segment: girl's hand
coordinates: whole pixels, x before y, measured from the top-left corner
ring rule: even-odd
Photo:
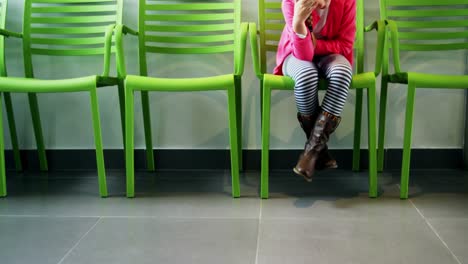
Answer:
[[[315,0],[316,4],[317,4],[317,8],[322,9],[323,9],[327,6],[326,1],[327,0]]]
[[[324,4],[324,0],[297,0],[294,7],[293,28],[295,32],[300,34],[307,35],[307,27],[305,26],[305,22],[310,15],[311,15],[312,11],[318,7],[318,2],[323,2]]]
[[[324,4],[324,0],[296,0],[296,2],[294,8],[294,16],[293,20],[299,22],[305,22],[305,21],[311,14],[314,9],[317,8],[318,4],[317,2],[323,2]]]

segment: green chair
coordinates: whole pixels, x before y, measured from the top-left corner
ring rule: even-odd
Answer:
[[[248,23],[241,23],[241,1],[199,1],[179,1],[175,3],[160,3],[152,1],[139,0],[139,32],[132,30],[125,26],[118,26],[116,31],[117,53],[120,65],[124,65],[122,35],[127,33],[137,36],[139,41],[140,76],[127,75],[125,67],[119,68],[119,76],[126,76],[125,84],[126,94],[126,161],[127,197],[134,197],[134,91],[141,91],[145,131],[147,160],[149,169],[154,169],[153,158],[153,147],[151,139],[150,114],[148,92],[155,91],[181,92],[227,90],[228,100],[230,144],[231,150],[232,196],[240,197],[239,176],[239,169],[242,159],[241,142],[241,79],[244,69],[245,48],[248,28]],[[177,79],[148,77],[147,60],[146,55],[151,53],[160,54],[217,54],[227,52],[234,52],[234,73],[230,74],[203,78],[183,78]]]
[[[383,62],[380,109],[378,154],[379,170],[383,170],[384,158],[384,146],[387,96],[389,83],[407,84],[407,97],[401,180],[400,198],[404,199],[408,197],[409,174],[410,164],[412,127],[416,88],[435,88],[468,89],[468,76],[444,75],[402,71],[400,63],[400,51],[432,51],[439,52],[443,51],[468,49],[468,32],[466,28],[468,24],[468,4],[466,0],[448,0],[442,1],[420,0],[381,0],[381,18],[386,20],[391,42],[386,44]],[[392,48],[394,72],[389,74],[389,48]]]
[[[23,38],[23,52],[26,78],[0,77],[0,92],[5,94],[10,93],[28,93],[28,97],[39,156],[41,170],[48,170],[47,162],[39,112],[37,93],[59,93],[86,92],[90,93],[90,99],[95,141],[100,196],[107,197],[107,190],[98,104],[97,88],[107,86],[118,85],[121,108],[121,117],[123,122],[123,103],[124,97],[123,82],[117,78],[109,76],[111,54],[116,51],[113,45],[113,33],[116,24],[121,24],[122,16],[122,0],[26,0],[23,25],[23,34],[3,32],[3,35]],[[53,56],[80,56],[99,55],[104,56],[104,72],[100,75],[58,80],[42,80],[34,78],[32,55]],[[2,188],[1,197],[6,195],[3,149],[3,137],[0,137],[1,154]]]
[[[368,27],[364,27],[364,7],[363,0],[357,0],[357,39],[355,44],[356,54],[356,62],[357,74],[353,76],[352,88],[356,90],[356,103],[354,144],[353,153],[353,170],[359,170],[360,158],[360,145],[363,89],[367,89],[368,107],[368,121],[369,125],[368,130],[369,152],[369,197],[377,197],[376,128],[376,77],[380,73],[383,45],[385,38],[385,24],[381,21],[377,21]],[[262,132],[261,185],[261,197],[266,199],[269,195],[269,149],[271,94],[273,90],[294,90],[294,82],[291,78],[284,76],[279,76],[266,73],[267,68],[266,64],[268,52],[276,52],[279,39],[284,26],[284,20],[281,9],[281,2],[276,2],[259,0],[259,31],[254,23],[249,24],[249,29],[254,67],[256,74],[260,81],[261,92]],[[374,29],[378,30],[378,38],[377,59],[374,72],[364,72],[364,33]],[[326,89],[326,80],[320,80],[320,90]],[[257,33],[259,36],[259,42],[257,39]]]
[[[21,34],[12,32],[5,30],[5,24],[8,1],[6,0],[1,0],[0,3],[0,77],[7,77],[7,71],[5,62],[5,58],[4,41],[5,37],[16,37],[21,38]],[[16,134],[16,128],[14,120],[12,104],[11,97],[10,93],[5,92],[4,94],[0,93],[0,96],[4,96],[5,103],[10,132],[11,139],[13,150],[15,162],[15,166],[18,171],[22,171],[22,166],[20,156],[18,141]],[[4,152],[3,129],[2,122],[0,122],[0,197],[4,197],[7,193],[6,188],[5,161]],[[0,118],[4,118],[2,113],[3,109],[0,104]]]

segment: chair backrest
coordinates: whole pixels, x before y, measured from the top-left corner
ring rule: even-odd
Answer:
[[[445,0],[441,1],[427,0],[380,0],[381,10],[381,18],[395,20],[399,30],[399,38],[400,50],[411,51],[429,51],[452,50],[468,49],[468,43],[466,40],[468,37],[468,4],[467,0]]]
[[[147,74],[147,64],[146,57],[147,53],[184,54],[208,54],[230,52],[235,50],[235,40],[241,20],[241,0],[224,0],[214,1],[200,0],[195,2],[191,0],[163,1],[147,0],[139,0],[139,44],[140,74],[146,76]]]
[[[4,36],[0,36],[0,76],[6,76],[5,56],[4,43]],[[7,6],[7,0],[0,0],[0,28],[5,29],[6,16]]]
[[[284,17],[281,8],[282,2],[277,0],[259,0],[259,21],[258,25],[260,38],[260,46],[261,68],[262,72],[266,72],[267,62],[267,52],[276,52],[281,35],[285,25]],[[364,11],[363,0],[356,0],[356,6],[357,10],[356,17],[356,39],[355,46],[356,54],[356,59],[355,63],[357,72],[363,72],[364,67]],[[351,1],[355,0],[348,0]]]
[[[32,59],[32,55],[65,56],[103,55],[105,53],[104,44],[104,37],[107,27],[112,24],[118,24],[122,23],[122,0],[26,0],[25,5],[23,29],[23,39],[25,66],[25,72],[27,77],[33,77]]]

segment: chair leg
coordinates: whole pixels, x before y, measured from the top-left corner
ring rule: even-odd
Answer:
[[[229,123],[229,128],[230,148],[231,166],[232,188],[232,196],[235,198],[240,197],[240,192],[239,169],[239,160],[238,147],[237,122],[236,96],[235,85],[228,88],[228,101]]]
[[[6,197],[7,193],[6,184],[6,170],[5,165],[6,167],[5,160],[4,147],[3,126],[3,108],[1,100],[2,93],[0,93],[0,197]]]
[[[236,110],[237,124],[236,122],[237,130],[238,154],[239,168],[240,172],[244,170],[243,164],[242,133],[242,81],[241,77],[236,76],[235,78],[236,100]]]
[[[43,136],[41,123],[39,110],[37,96],[35,93],[29,93],[28,96],[30,108],[33,124],[35,135],[38,152],[39,156],[40,168],[41,171],[47,171],[48,167]]]
[[[147,167],[148,171],[155,171],[155,166],[153,148],[152,137],[151,124],[150,111],[149,96],[148,91],[141,91],[142,108],[144,125],[144,129],[146,145],[146,149]]]
[[[353,157],[353,165],[352,167],[353,171],[359,171],[360,169],[360,150],[361,140],[362,118],[362,111],[363,93],[362,89],[357,89],[356,92],[355,116],[354,133]]]
[[[376,87],[375,82],[367,89],[368,109],[367,108],[368,116],[368,134],[369,156],[369,197],[373,198],[377,197],[378,193],[377,162],[376,134],[377,121],[376,120],[376,108],[377,110],[376,101]]]
[[[101,131],[100,116],[99,107],[98,103],[97,90],[94,86],[90,92],[91,98],[91,105],[93,124],[96,153],[97,168],[98,174],[99,187],[100,197],[108,197],[105,169],[103,150],[102,137]]]
[[[135,196],[134,177],[134,91],[127,86],[126,89],[125,114],[126,118],[125,122],[126,126],[126,131],[125,135],[126,147],[125,151],[126,153],[126,192],[128,198],[132,198]]]
[[[407,103],[406,107],[405,126],[404,140],[403,153],[403,158],[401,175],[400,198],[403,199],[408,199],[409,179],[410,162],[411,154],[411,146],[412,132],[414,112],[414,108],[416,88],[414,84],[409,80],[408,86]]]
[[[119,104],[120,112],[121,123],[122,135],[124,150],[125,148],[125,88],[123,83],[119,82],[118,87]]]
[[[262,126],[261,131],[262,129],[261,137],[262,141],[261,160],[261,199],[268,199],[269,195],[269,152],[270,120],[271,95],[271,91],[268,86],[264,86],[262,95],[263,99],[262,110]]]
[[[22,165],[19,147],[18,141],[17,132],[14,116],[13,107],[12,105],[11,94],[6,92],[4,94],[5,105],[9,126],[10,134],[12,145],[14,155],[15,167],[18,172],[23,170],[22,169]]]
[[[387,101],[388,87],[388,82],[385,77],[382,77],[381,86],[380,104],[379,117],[378,141],[378,156],[377,154],[378,162],[378,172],[382,172],[384,168],[384,164],[385,146],[385,138],[386,116]]]

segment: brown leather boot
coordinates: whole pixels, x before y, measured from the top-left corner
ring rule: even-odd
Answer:
[[[309,115],[305,115],[298,112],[297,114],[297,118],[301,126],[301,127],[306,135],[307,140],[308,139],[318,116],[318,112],[319,114],[318,110],[316,113]]]
[[[324,150],[331,134],[335,131],[339,124],[341,120],[341,118],[324,111],[321,111],[318,117],[311,134],[307,141],[305,145],[304,152],[300,156],[299,160],[294,170],[295,173],[304,177],[307,181],[311,181],[316,168],[316,165],[320,155],[319,154]]]
[[[316,170],[333,169],[338,168],[337,162],[331,155],[328,150],[328,146],[326,144],[325,147],[320,153],[318,159],[316,163]],[[304,115],[298,112],[297,114],[297,118],[303,130],[306,135],[306,139],[310,139],[310,134],[315,123],[318,115],[321,110],[320,110],[311,115]]]
[[[319,153],[319,156],[316,163],[315,169],[318,170],[333,169],[337,169],[338,167],[337,161],[335,160],[328,150],[328,148],[327,144],[325,144],[325,148]]]

